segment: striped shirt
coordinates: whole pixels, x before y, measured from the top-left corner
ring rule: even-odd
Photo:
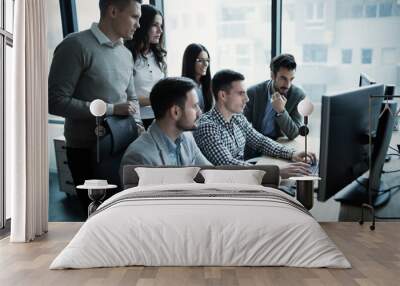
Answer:
[[[263,135],[255,130],[242,113],[233,115],[229,122],[226,121],[216,107],[215,107],[201,117],[198,128],[193,133],[196,142],[201,151],[210,162],[215,165],[251,165],[244,161],[244,151],[247,146],[266,155],[273,157],[277,157],[290,160],[295,151],[284,146]]]

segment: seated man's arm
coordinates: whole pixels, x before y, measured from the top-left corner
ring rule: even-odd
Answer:
[[[292,160],[293,154],[296,152],[292,149],[288,148],[283,145],[278,143],[256,131],[247,120],[242,120],[242,128],[244,128],[246,136],[246,145],[255,150],[272,157],[278,157],[283,159]]]
[[[305,94],[304,93],[301,89],[297,89],[298,91],[296,97],[296,103],[294,108],[289,114],[286,109],[281,115],[276,117],[276,121],[279,127],[284,134],[291,140],[295,139],[299,134],[299,129],[302,124],[302,117],[299,113],[297,109],[299,102],[305,98]]]
[[[212,163],[208,160],[207,159],[203,154],[200,149],[194,141],[195,149],[194,147],[195,157],[195,165],[201,165],[199,166],[208,165],[212,165]]]
[[[135,151],[132,145],[129,145],[122,158],[119,172],[121,181],[122,183],[122,179],[123,169],[125,165],[140,165],[153,166],[152,162],[142,152],[139,152]]]
[[[240,165],[247,166],[252,165],[240,160],[235,159],[232,155],[227,147],[221,140],[220,135],[219,137],[220,132],[217,126],[213,124],[208,123],[200,125],[193,133],[196,142],[199,148],[204,155],[212,164],[217,165]]]

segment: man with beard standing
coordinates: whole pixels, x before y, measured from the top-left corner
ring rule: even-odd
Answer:
[[[161,79],[152,89],[150,95],[151,106],[154,112],[155,120],[149,127],[147,132],[142,133],[140,137],[129,145],[122,159],[120,173],[125,165],[139,165],[162,166],[168,165],[175,166],[206,165],[212,164],[205,158],[196,144],[191,133],[186,131],[190,131],[196,128],[196,122],[201,114],[195,89],[195,84],[192,80],[181,77]]]
[[[282,54],[272,59],[270,66],[271,74],[271,79],[253,86],[247,90],[249,101],[245,107],[244,114],[248,120],[258,132],[274,140],[281,136],[286,135],[290,140],[294,139],[298,136],[302,118],[297,109],[299,102],[305,98],[304,92],[298,87],[292,84],[295,77],[296,65],[295,58],[289,54]]]

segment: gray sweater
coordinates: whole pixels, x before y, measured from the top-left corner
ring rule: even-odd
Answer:
[[[97,24],[93,24],[91,29],[69,35],[59,44],[55,51],[49,74],[49,113],[65,118],[64,134],[66,139],[66,146],[74,148],[89,148],[95,145],[96,139],[94,131],[96,124],[95,117],[90,113],[89,106],[94,99],[103,99],[107,104],[107,115],[112,115],[114,104],[129,101],[134,101],[138,111],[134,116],[136,121],[140,121],[139,106],[134,89],[133,72],[133,59],[131,53],[126,49],[121,41],[113,43],[98,29]]]

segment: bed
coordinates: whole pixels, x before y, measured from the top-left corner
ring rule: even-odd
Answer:
[[[109,267],[140,265],[149,266],[277,266],[347,268],[352,266],[308,211],[292,197],[273,187],[279,183],[279,169],[274,166],[254,166],[250,168],[266,171],[261,185],[254,185],[227,183],[201,183],[203,179],[200,174],[195,177],[196,183],[166,184],[147,186],[138,186],[138,177],[134,166],[126,166],[124,170],[123,183],[126,189],[105,201],[85,223],[72,240],[50,265],[50,269]]]

